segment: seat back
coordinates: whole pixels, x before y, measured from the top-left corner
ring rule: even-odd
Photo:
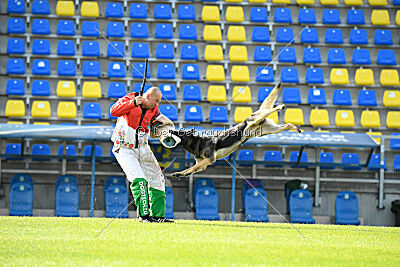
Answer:
[[[326,103],[326,97],[325,90],[323,89],[317,88],[313,88],[309,90],[308,97],[308,103],[312,105],[312,104],[317,105],[325,105]]]
[[[73,217],[79,217],[79,196],[78,185],[77,181],[75,177],[71,175],[62,175],[57,179],[56,184],[56,216]]]
[[[14,175],[10,183],[10,199],[9,216],[33,216],[33,184],[31,179],[29,175]]]
[[[83,117],[86,119],[101,119],[102,117],[101,108],[100,103],[85,103],[83,107]]]
[[[265,151],[264,157],[264,161],[267,161],[276,162],[278,163],[266,163],[265,166],[268,167],[282,167],[283,165],[278,162],[283,162],[282,161],[282,155],[280,151]]]
[[[284,88],[282,95],[282,102],[286,104],[301,104],[301,97],[299,88]]]
[[[323,24],[339,24],[341,23],[340,19],[340,15],[339,10],[335,9],[325,9],[323,12],[322,20]]]
[[[350,91],[346,89],[336,89],[338,90],[334,90],[333,97],[332,101],[334,105],[352,105],[351,96]]]
[[[209,120],[212,122],[217,123],[226,123],[229,121],[228,118],[228,113],[225,107],[215,106],[214,106],[210,108]]]
[[[359,155],[356,153],[343,153],[342,156],[342,164],[345,164],[345,166],[342,166],[342,169],[347,170],[361,170],[362,167],[358,165],[360,164]]]
[[[353,64],[367,65],[371,64],[370,54],[368,49],[354,49],[353,51],[352,60]]]
[[[185,107],[185,111],[184,116],[186,121],[196,121],[200,122],[203,121],[203,115],[201,106],[195,105],[189,105]]]
[[[198,58],[198,50],[197,45],[193,44],[183,44],[181,48],[181,59],[197,60]]]
[[[128,194],[126,182],[124,178],[119,176],[111,176],[106,179],[104,186],[105,200],[105,209],[107,218],[116,218],[119,214],[119,218],[127,218],[129,217],[127,208],[128,204],[129,196]]]
[[[362,90],[359,92],[358,99],[358,105],[363,106],[377,106],[377,104],[376,95],[374,90]]]
[[[300,24],[316,24],[316,17],[315,10],[313,9],[307,9],[309,8],[303,9],[303,8],[299,10],[298,16],[298,20]]]
[[[183,100],[188,101],[201,101],[202,99],[200,86],[198,85],[184,85],[183,92]]]
[[[315,223],[315,221],[312,217],[312,209],[313,203],[311,193],[307,190],[297,189],[292,192],[290,196],[290,218],[291,222],[302,223]]]
[[[323,163],[323,165],[319,168],[324,169],[335,169],[334,162],[334,158],[332,153],[330,152],[321,152],[320,155],[320,163]]]
[[[147,58],[150,56],[150,52],[149,45],[146,43],[133,43],[132,47],[132,51],[131,54],[133,58]]]
[[[173,33],[171,24],[157,23],[155,29],[155,38],[158,39],[172,39],[173,37]]]
[[[161,44],[157,44],[156,49],[156,57],[160,59],[173,59],[174,57],[174,49],[172,45],[173,44],[159,43]]]
[[[178,115],[176,107],[174,105],[164,104],[159,106],[159,109],[162,114],[166,116],[172,121],[177,121],[178,119]]]
[[[218,207],[218,196],[217,192],[214,187],[209,187],[205,186],[198,189],[196,193],[196,219],[201,220],[219,220]]]
[[[31,91],[32,89],[32,95],[39,96],[50,96],[50,85],[49,81],[45,80],[36,80],[32,82],[32,86]]]
[[[358,199],[355,193],[350,191],[341,191],[343,192],[339,192],[336,198],[335,203],[336,224],[352,224],[359,225],[360,223],[359,219],[358,218]]]
[[[321,58],[320,49],[318,48],[305,48],[303,52],[303,62],[306,63],[321,63]]]
[[[262,189],[258,188],[258,189],[251,188],[246,191],[245,198],[245,217],[246,221],[259,222],[268,222],[269,220],[268,216],[267,215],[267,196],[266,192]]]
[[[212,179],[208,178],[200,178],[196,180],[193,185],[193,200],[195,205],[196,203],[196,194],[199,188],[204,187],[208,187],[215,188],[215,185]]]
[[[165,218],[170,219],[174,219],[173,209],[174,205],[174,198],[173,191],[171,187],[165,186],[166,201]]]

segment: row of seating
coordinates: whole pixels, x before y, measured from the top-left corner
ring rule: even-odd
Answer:
[[[80,16],[85,17],[99,17],[99,7],[98,2],[92,1],[83,1],[80,6]],[[31,3],[31,10],[32,14],[43,15],[51,15],[49,0],[33,0]],[[75,16],[75,5],[73,1],[57,1],[56,10],[56,14],[59,16]],[[7,6],[7,13],[25,14],[27,10],[26,5],[24,0],[9,0]],[[110,8],[112,8],[116,5],[111,4]]]

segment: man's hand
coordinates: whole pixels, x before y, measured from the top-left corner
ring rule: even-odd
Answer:
[[[137,106],[141,105],[144,99],[143,96],[139,95],[137,96],[136,96],[134,100],[135,100],[135,102],[136,106]]]

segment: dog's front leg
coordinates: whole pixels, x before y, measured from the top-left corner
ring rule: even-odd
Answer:
[[[195,173],[203,170],[207,168],[207,166],[215,162],[215,157],[213,160],[209,158],[204,158],[198,162],[193,166],[185,170],[180,172],[176,172],[171,175],[176,178],[178,177],[187,176],[193,173]]]

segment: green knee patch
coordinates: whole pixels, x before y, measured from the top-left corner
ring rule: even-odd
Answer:
[[[150,204],[148,188],[148,182],[143,178],[137,178],[135,179],[134,179],[130,186],[135,202],[135,204],[139,213],[139,216],[143,217],[144,216],[149,215],[150,211]]]
[[[165,192],[151,187],[149,188],[150,196],[150,207],[152,215],[152,216],[157,217],[165,217],[166,197]]]

